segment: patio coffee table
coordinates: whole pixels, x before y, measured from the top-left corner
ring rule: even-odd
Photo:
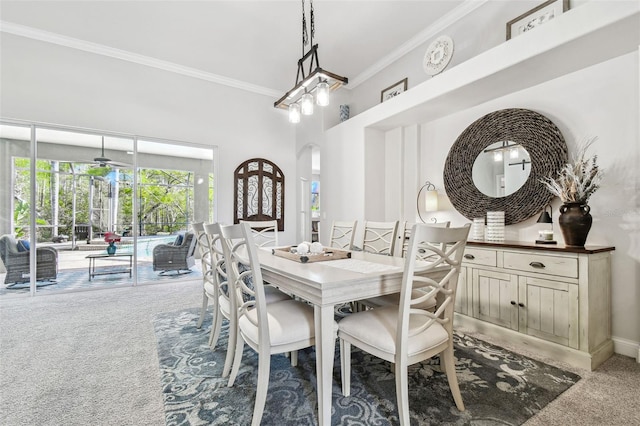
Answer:
[[[93,277],[100,275],[107,275],[124,273],[128,273],[130,278],[132,277],[132,269],[133,253],[129,252],[122,252],[111,255],[105,253],[95,254],[91,254],[86,256],[89,260],[89,281],[91,281]],[[96,271],[96,261],[100,259],[107,260],[122,260],[126,261],[127,256],[129,263],[128,267],[115,267],[105,266]]]

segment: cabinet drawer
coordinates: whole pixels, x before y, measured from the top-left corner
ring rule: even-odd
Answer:
[[[467,246],[464,253],[463,261],[465,264],[476,265],[493,266],[493,267],[497,266],[497,252],[494,250],[488,250],[472,248]]]
[[[521,271],[540,273],[564,277],[573,278],[578,278],[578,262],[577,258],[557,256],[506,252],[504,254],[504,268]]]

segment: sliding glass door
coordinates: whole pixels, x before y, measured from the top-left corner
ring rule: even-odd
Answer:
[[[212,222],[214,218],[214,168],[215,152],[213,148],[194,145],[178,144],[172,141],[145,138],[137,141],[137,218],[136,230],[138,241],[138,277],[140,282],[159,282],[180,277],[201,278],[200,262],[196,262],[195,239],[190,235],[192,222]]]
[[[131,136],[71,129],[55,126],[32,126],[0,122],[1,178],[0,192],[2,264],[0,268],[0,295],[34,293],[44,291],[63,291],[125,286],[174,279],[178,276],[199,277],[198,263],[189,258],[184,269],[172,270],[154,262],[154,247],[165,244],[175,246],[189,232],[194,221],[214,221],[214,148],[173,141],[155,140]],[[23,272],[12,269],[14,260],[11,255],[26,252],[21,259],[30,258]]]

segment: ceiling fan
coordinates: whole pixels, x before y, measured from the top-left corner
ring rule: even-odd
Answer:
[[[109,158],[105,156],[104,149],[104,136],[102,136],[101,147],[101,152],[100,156],[94,158],[93,161],[101,167],[113,166],[116,167],[123,167],[128,168],[133,166],[130,164],[113,161]]]

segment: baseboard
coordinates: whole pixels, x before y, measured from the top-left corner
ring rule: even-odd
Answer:
[[[626,339],[617,337],[612,337],[614,344],[614,352],[628,357],[635,358],[638,363],[640,363],[640,342],[636,342],[631,340]]]
[[[581,351],[525,334],[500,326],[456,313],[454,323],[460,329],[478,332],[506,342],[516,347],[520,347],[531,352],[556,360],[567,363],[579,368],[592,371],[613,354],[613,342],[610,340],[604,342],[590,353]]]

